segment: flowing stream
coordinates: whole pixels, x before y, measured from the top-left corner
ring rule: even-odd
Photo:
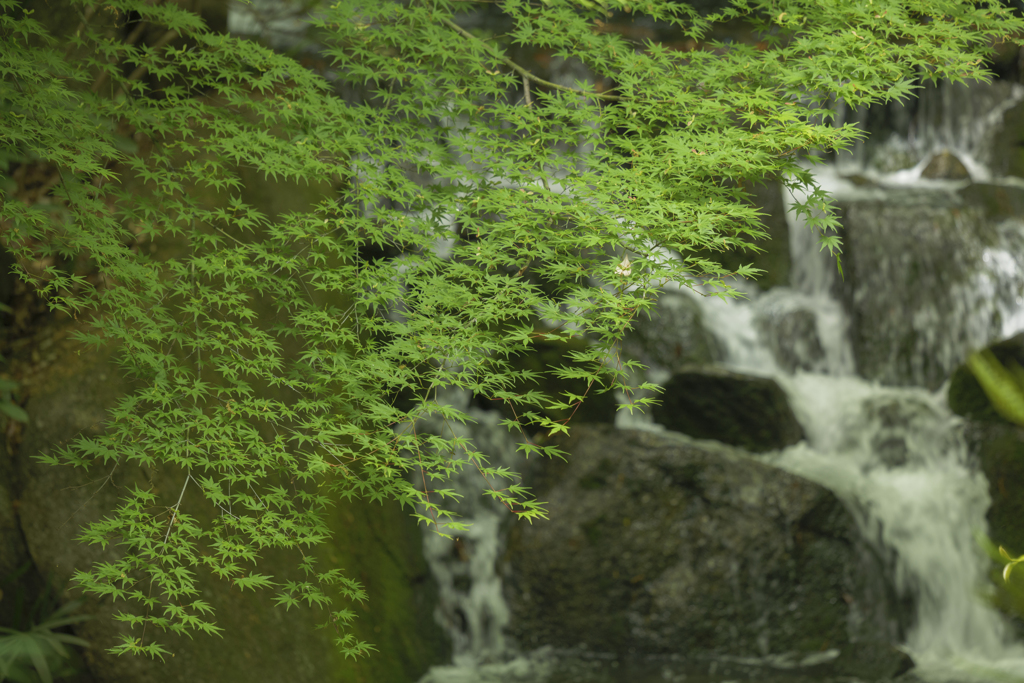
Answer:
[[[988,482],[969,457],[958,420],[945,406],[945,388],[885,387],[856,376],[849,318],[836,297],[836,264],[818,250],[815,237],[789,212],[792,285],[761,293],[749,287],[744,301],[702,297],[684,289],[669,295],[694,297],[699,303],[705,325],[722,347],[725,367],[743,373],[772,377],[783,387],[807,438],[794,446],[762,456],[772,464],[828,487],[848,506],[866,540],[891,561],[891,581],[902,597],[912,599],[915,615],[902,646],[917,663],[916,675],[928,681],[1024,681],[1024,645],[1015,641],[1005,620],[981,598],[990,565],[975,536],[987,532]],[[442,591],[437,621],[452,634],[454,665],[432,669],[420,683],[548,680],[553,655],[548,648],[522,653],[500,633],[509,618],[495,566],[509,521],[501,510],[481,501],[460,511],[476,526],[458,542],[427,534],[426,554]],[[841,202],[867,198],[897,204],[913,193],[949,193],[969,182],[922,179],[929,152],[952,149],[976,181],[994,182],[986,150],[998,132],[999,115],[1021,100],[1024,89],[1017,87],[982,91],[974,101],[959,90],[940,89],[926,96],[902,138],[896,133],[868,159],[862,149],[820,168],[816,176]],[[985,248],[983,269],[958,296],[963,303],[947,312],[952,317],[916,320],[934,338],[941,355],[961,360],[969,350],[1024,329],[1024,310],[1019,294],[1024,277],[1018,241],[1024,234],[1019,222],[1004,228],[1001,240]],[[495,414],[469,408],[478,425],[468,428],[474,438],[487,440],[480,449],[511,465],[514,442],[496,423]],[[792,311],[810,311],[816,324],[810,334],[782,337],[792,371],[780,367],[778,334],[774,346],[768,341],[779,322]],[[663,429],[646,419],[620,412],[616,423],[620,428]],[[888,156],[910,153],[921,158],[911,166],[894,171],[884,171]],[[842,179],[858,172],[876,181],[869,190]],[[463,483],[469,502],[481,484],[468,473]],[[667,369],[654,367],[648,374],[655,381],[666,379]],[[982,115],[975,111],[978,99],[996,103]],[[940,338],[950,328],[964,332]]]
[[[977,596],[986,583],[988,564],[974,535],[986,531],[985,514],[989,506],[988,481],[971,463],[956,420],[946,408],[943,388],[933,394],[923,389],[882,387],[854,376],[844,336],[834,332],[847,326],[829,296],[831,272],[814,249],[807,231],[794,224],[790,245],[799,289],[792,294],[814,310],[830,362],[826,372],[786,374],[761,358],[729,353],[735,369],[771,374],[785,389],[808,439],[768,458],[775,465],[831,488],[853,513],[865,538],[894,557],[893,580],[898,592],[913,597],[916,616],[904,647],[917,663],[917,675],[929,680],[1024,680],[1024,646],[1015,643],[1002,617]],[[734,335],[727,323],[714,330],[724,338]]]

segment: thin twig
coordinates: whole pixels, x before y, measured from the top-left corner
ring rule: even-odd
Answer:
[[[532,108],[532,101],[530,91],[529,79],[526,77],[524,75],[522,79],[524,88],[524,97],[527,108]]]
[[[483,46],[496,58],[521,76],[526,80],[554,89],[590,97],[615,101],[625,99],[620,96],[605,93],[589,92],[560,85],[540,78],[502,54],[486,43],[445,17],[441,17],[440,21],[445,25],[462,36]]]
[[[148,71],[148,66],[144,65],[140,65],[129,75],[126,81],[122,83],[112,99],[116,101],[120,96],[126,92],[125,86],[127,82],[135,81],[143,77]],[[172,29],[166,32],[152,47],[153,52],[160,50],[179,35],[177,31]]]
[[[106,477],[104,477],[103,482],[97,490],[70,515],[58,528],[61,529],[77,515],[106,485],[108,483],[112,480],[113,475],[120,461],[120,457],[115,463],[113,467]],[[95,480],[85,485],[94,483],[97,480]],[[72,488],[82,488],[80,487],[69,487]]]
[[[168,525],[168,528],[162,543],[166,544],[176,519],[177,513],[179,510],[182,499],[190,479],[190,472],[188,472],[186,476],[186,480],[180,493],[179,498],[174,507],[174,512]]]

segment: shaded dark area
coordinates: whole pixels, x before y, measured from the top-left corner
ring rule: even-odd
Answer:
[[[782,448],[796,443],[803,438],[803,431],[791,409],[785,394],[775,381],[769,378],[746,376],[723,370],[700,368],[676,373],[665,385],[660,405],[654,407],[652,414],[655,420],[672,430],[697,438],[718,440],[723,443],[741,447],[755,453]]]

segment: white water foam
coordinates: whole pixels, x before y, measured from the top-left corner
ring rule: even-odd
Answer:
[[[480,667],[503,662],[510,650],[504,632],[509,623],[510,614],[502,592],[502,581],[498,571],[498,560],[504,549],[504,530],[512,513],[499,503],[481,493],[495,482],[488,482],[473,464],[468,464],[445,485],[463,497],[457,502],[445,501],[446,506],[459,516],[456,521],[471,524],[467,530],[454,530],[440,523],[438,531],[450,535],[447,539],[432,528],[424,528],[423,544],[424,554],[438,588],[438,602],[434,618],[448,635],[452,644],[453,666],[435,667],[421,681],[447,681],[451,683],[481,680]],[[418,428],[445,438],[460,437],[471,441],[474,447],[489,458],[491,466],[515,468],[521,466],[514,439],[500,422],[503,416],[499,411],[485,411],[469,405],[470,392],[461,390],[448,392],[438,398],[444,403],[457,406],[476,422],[465,424],[424,420]],[[453,457],[465,457],[459,450]]]
[[[802,373],[783,382],[809,438],[771,458],[774,464],[832,489],[853,513],[866,540],[895,553],[894,585],[901,594],[914,597],[916,618],[904,647],[918,665],[917,675],[931,681],[1024,681],[1024,647],[1015,643],[1004,619],[979,596],[986,590],[989,563],[974,534],[986,532],[985,514],[989,505],[988,484],[983,474],[971,465],[955,422],[942,404],[941,397],[919,389],[883,388],[852,377],[834,378]]]
[[[914,598],[916,617],[904,647],[917,663],[917,675],[929,681],[1024,681],[1024,646],[1015,642],[1005,620],[980,595],[987,590],[989,566],[975,535],[987,531],[985,515],[990,503],[986,478],[971,462],[956,419],[948,413],[943,396],[922,389],[886,388],[853,376],[852,353],[846,340],[847,321],[837,302],[827,303],[835,281],[836,264],[816,249],[816,238],[791,215],[791,244],[795,291],[781,291],[778,306],[804,306],[815,312],[818,333],[832,348],[826,371],[785,373],[775,364],[771,373],[785,390],[808,439],[768,458],[773,464],[830,488],[854,514],[864,537],[895,559],[893,582],[898,591]],[[707,305],[702,301],[705,322],[727,351],[726,368],[762,374],[773,365],[762,362],[751,368],[751,359],[759,356],[746,332],[738,336],[737,330],[749,326],[757,301]],[[1021,270],[1016,257],[991,254],[990,280],[980,279],[977,286],[997,288]],[[1004,331],[1024,322],[1019,300],[1015,309],[1007,303]]]

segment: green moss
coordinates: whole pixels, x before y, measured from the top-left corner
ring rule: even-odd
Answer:
[[[334,644],[334,631],[315,628],[324,615],[305,606],[288,610],[274,605],[274,591],[243,592],[197,567],[197,579],[202,598],[216,610],[215,621],[223,636],[159,637],[175,655],[164,662],[105,654],[125,628],[110,618],[110,610],[123,606],[93,601],[87,609],[98,617],[84,624],[79,634],[94,643],[84,654],[89,667],[100,680],[134,680],[239,683],[255,680],[326,680],[342,683],[403,683],[416,680],[432,665],[448,661],[450,655],[445,636],[432,619],[436,598],[421,548],[422,538],[414,520],[394,502],[380,503],[340,501],[325,514],[334,539],[317,550],[319,568],[339,568],[346,576],[361,582],[370,598],[364,605],[338,602],[334,608],[349,607],[358,615],[350,630],[357,638],[374,644],[378,651],[359,660],[343,659]],[[150,489],[162,503],[172,504],[184,490],[182,509],[207,524],[218,513],[195,486],[183,487],[185,473],[175,468],[145,469],[124,462],[117,470],[117,489],[109,486],[97,491],[93,480],[107,470],[101,468],[88,472],[33,463],[30,457],[69,442],[85,428],[94,435],[105,411],[127,391],[107,353],[96,354],[64,341],[53,346],[58,355],[50,370],[33,385],[29,411],[32,419],[18,458],[26,487],[20,491],[22,527],[40,572],[52,576],[55,589],[68,580],[73,569],[111,558],[96,547],[74,542],[79,526],[110,513],[122,489],[136,484]],[[297,553],[268,549],[260,553],[259,572],[273,575],[277,581],[300,579]],[[54,491],[66,491],[55,499]]]
[[[338,505],[330,519],[334,540],[321,556],[331,566],[342,567],[363,584],[370,600],[364,605],[354,607],[359,617],[351,632],[359,638],[375,644],[378,652],[361,660],[336,661],[337,680],[356,683],[400,683],[416,680],[432,665],[447,662],[450,656],[446,639],[432,617],[437,593],[432,590],[428,567],[423,557],[421,532],[407,512],[394,502],[383,504],[355,502]]]
[[[324,615],[305,606],[287,611],[274,604],[274,591],[243,592],[201,569],[196,573],[203,599],[216,610],[215,620],[224,638],[198,635],[193,639],[163,635],[159,638],[176,655],[165,662],[112,657],[103,651],[114,644],[123,627],[110,619],[110,604],[90,603],[98,618],[83,626],[82,635],[95,644],[84,656],[97,679],[240,683],[255,680],[321,680],[342,683],[404,683],[418,679],[430,666],[450,660],[450,645],[432,617],[437,598],[422,551],[422,535],[414,520],[394,502],[382,504],[358,501],[340,501],[325,514],[334,539],[317,550],[320,569],[335,568],[363,584],[369,598],[365,604],[347,604],[340,598],[333,608],[347,607],[357,614],[347,632],[374,645],[378,651],[356,661],[339,655],[333,629],[314,629]],[[85,487],[97,474],[29,464],[31,456],[72,441],[78,434],[97,435],[106,411],[131,389],[110,357],[110,351],[92,352],[65,341],[66,331],[56,334],[54,363],[30,385],[32,422],[20,455],[33,491],[19,492],[33,527],[25,532],[34,548],[53,548],[45,553],[34,552],[40,569],[65,582],[72,567],[84,568],[105,555],[74,542],[78,524],[93,521],[116,507],[119,491],[109,486],[98,493]],[[242,173],[246,186],[242,196],[272,220],[292,211],[305,209],[330,193],[330,186],[306,187],[290,183],[265,181],[252,173]],[[118,468],[118,488],[136,484],[152,490],[166,506],[173,504],[182,490],[186,474],[172,467],[140,469],[125,464]],[[273,575],[277,581],[300,579],[297,553],[268,549],[261,553],[258,572]],[[183,510],[208,524],[218,513],[194,486],[184,488]],[[154,258],[178,257],[187,246],[179,240],[155,244]],[[269,302],[257,301],[252,305],[262,320],[274,320]],[[224,203],[224,196],[200,193],[199,200],[212,207]],[[51,499],[56,490],[82,492],[80,497],[65,495],[56,502]],[[254,382],[254,388],[267,396],[279,390]],[[76,524],[60,526],[73,516]]]
[[[589,543],[595,546],[600,545],[606,534],[605,529],[607,522],[604,515],[580,526]]]
[[[616,465],[610,459],[602,459],[592,471],[579,479],[579,486],[584,489],[593,490],[605,487],[608,483],[608,478],[612,476],[616,470]]]

